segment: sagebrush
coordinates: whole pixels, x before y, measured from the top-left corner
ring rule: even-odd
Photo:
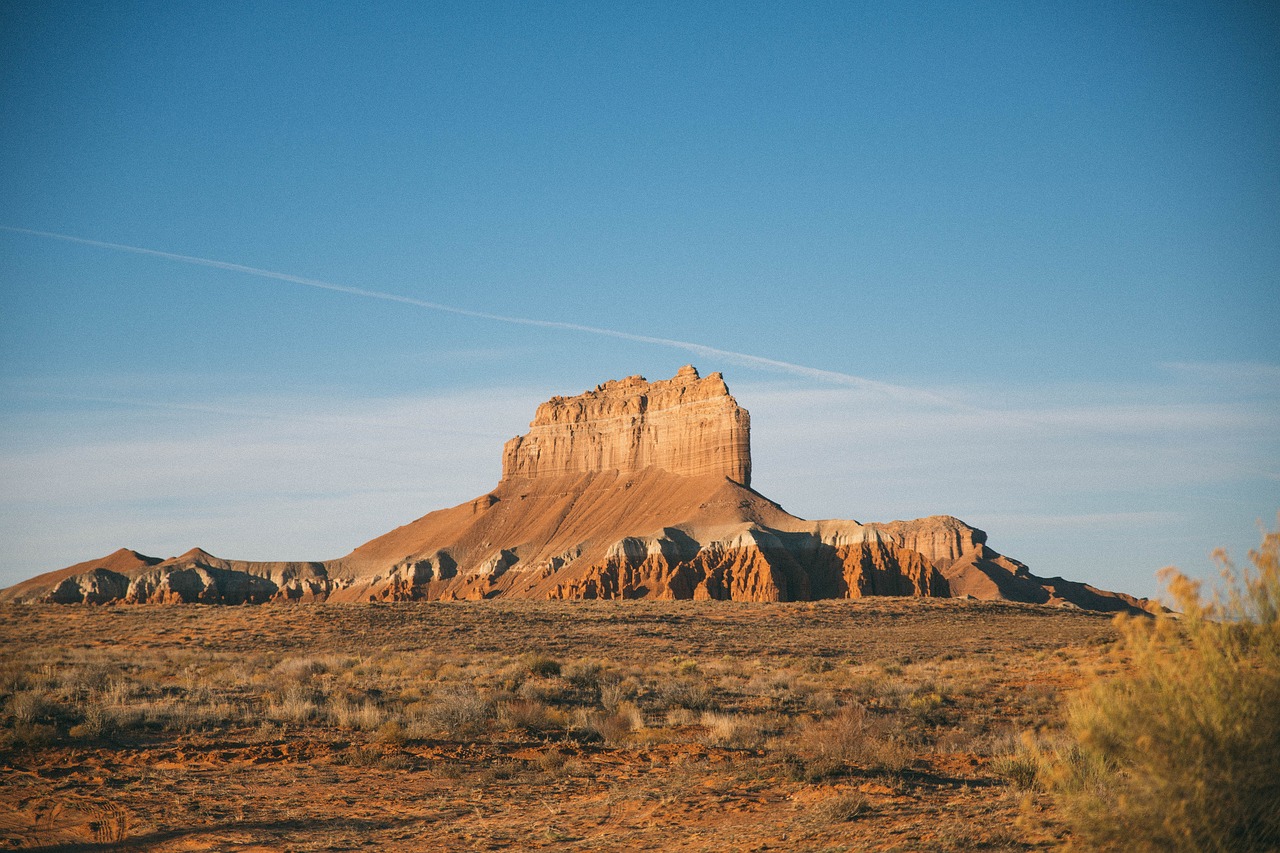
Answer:
[[[1124,675],[1101,681],[1080,696],[1069,711],[1069,724],[1085,760],[1060,763],[1055,783],[1080,840],[1096,849],[1216,851],[1280,850],[1280,532],[1264,533],[1261,547],[1249,554],[1253,567],[1238,572],[1224,552],[1216,553],[1225,580],[1222,589],[1206,601],[1197,582],[1171,568],[1163,576],[1181,614],[1120,621],[1122,651],[1131,659]]]

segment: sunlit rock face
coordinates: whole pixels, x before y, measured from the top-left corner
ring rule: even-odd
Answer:
[[[503,450],[503,478],[541,478],[609,471],[635,473],[653,467],[682,476],[717,475],[750,487],[750,415],[735,402],[719,372],[702,378],[692,365],[682,368],[672,379],[649,382],[639,375],[608,382],[575,397],[555,397],[539,406],[528,434],[509,440]]]

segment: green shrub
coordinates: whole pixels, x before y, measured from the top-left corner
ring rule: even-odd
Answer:
[[[1214,555],[1222,566],[1226,590],[1205,603],[1197,583],[1171,568],[1161,573],[1182,615],[1118,620],[1122,650],[1131,658],[1126,673],[1094,684],[1069,710],[1069,726],[1084,754],[1079,762],[1059,767],[1056,785],[1079,838],[1093,848],[1137,850],[1238,851],[1280,850],[1280,532],[1265,533],[1260,550],[1249,553],[1255,569],[1237,572],[1223,552]],[[1083,780],[1081,768],[1110,768]]]

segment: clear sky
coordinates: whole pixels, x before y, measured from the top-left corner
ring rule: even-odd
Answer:
[[[497,483],[502,440],[523,431],[538,401],[634,373],[665,379],[686,362],[723,373],[752,415],[756,488],[798,515],[878,521],[950,513],[988,531],[992,546],[1047,574],[1150,595],[1163,564],[1211,577],[1210,550],[1225,545],[1242,562],[1280,506],[1280,7],[1268,3],[376,3],[6,2],[0,6],[0,227],[0,258],[0,586],[125,546],[164,557],[198,546],[237,559],[327,559],[431,510],[473,498]],[[401,301],[30,233],[36,231],[210,260],[398,297]]]

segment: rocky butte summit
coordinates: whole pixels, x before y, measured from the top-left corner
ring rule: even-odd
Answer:
[[[688,365],[669,380],[649,382],[639,375],[608,382],[575,397],[555,397],[539,406],[528,433],[505,443],[501,480],[492,491],[453,508],[435,511],[358,547],[345,557],[322,562],[252,562],[222,559],[198,549],[164,560],[126,550],[42,575],[0,592],[0,601],[75,603],[202,603],[229,604],[327,600],[344,602],[518,598],[541,599],[706,599],[763,602],[878,596],[963,597],[1073,606],[1100,611],[1148,610],[1150,602],[1061,579],[1036,577],[1022,564],[987,547],[985,533],[949,516],[866,524],[850,520],[805,521],[751,489],[750,417],[730,394],[720,373],[704,377]]]

